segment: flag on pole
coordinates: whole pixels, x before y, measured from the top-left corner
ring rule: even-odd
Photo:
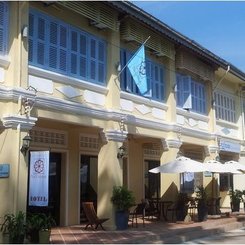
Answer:
[[[148,90],[147,85],[146,69],[145,54],[144,43],[138,50],[135,54],[130,60],[127,65],[128,68],[139,90],[141,94],[145,94]]]

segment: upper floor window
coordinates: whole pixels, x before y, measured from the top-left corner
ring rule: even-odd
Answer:
[[[154,99],[158,101],[164,101],[165,90],[164,77],[164,68],[163,66],[152,61],[150,59],[146,59],[146,67],[147,85],[148,89],[147,93],[142,96],[148,97],[152,97],[152,99]],[[128,68],[126,67],[121,74],[120,78],[121,84],[121,88],[122,90],[130,92],[137,95],[141,95],[141,94],[135,82],[134,81]],[[124,49],[121,49],[120,54],[120,63],[122,68],[125,67],[130,58],[135,54],[131,53]]]
[[[33,10],[31,10],[29,16],[29,62],[31,65],[66,75],[96,83],[104,84],[106,79],[106,42],[101,39],[52,17]]]
[[[189,76],[176,73],[177,89],[177,106],[181,107],[185,109],[189,109],[192,111],[203,114],[206,114],[206,95],[205,86],[203,83],[196,81],[192,78]]]
[[[8,31],[8,14],[9,16],[8,3],[6,2],[0,2],[0,53],[1,55],[5,55],[7,52],[7,41],[8,35],[7,37]]]
[[[229,122],[235,123],[235,100],[233,96],[231,95],[226,94],[219,91],[214,93],[215,99],[215,106],[216,118],[219,119],[225,120]]]

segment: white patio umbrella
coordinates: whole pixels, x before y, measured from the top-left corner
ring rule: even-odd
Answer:
[[[241,173],[240,171],[230,164],[226,163],[228,164],[223,164],[215,160],[210,160],[206,162],[205,165],[206,166],[208,170],[207,171],[214,173],[228,173],[237,174]]]
[[[203,172],[208,171],[208,170],[203,163],[196,161],[186,157],[179,157],[172,161],[155,168],[154,168],[148,171],[152,173],[176,173],[195,172]]]
[[[237,170],[240,171],[241,169],[241,171],[245,171],[245,165],[241,164],[236,161],[227,161],[229,162],[225,162],[225,165],[231,166],[230,167],[235,169],[237,172]],[[242,172],[238,172],[240,173]]]

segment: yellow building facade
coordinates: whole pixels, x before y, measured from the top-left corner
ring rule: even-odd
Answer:
[[[29,151],[50,151],[50,175],[49,179],[50,201],[50,209],[59,226],[80,224],[81,201],[90,200],[96,202],[98,217],[110,217],[105,226],[110,229],[114,229],[114,209],[110,201],[113,185],[124,185],[134,192],[137,202],[144,198],[161,198],[165,200],[175,200],[177,191],[181,189],[180,174],[169,174],[153,175],[148,173],[149,169],[173,160],[180,154],[202,162],[219,157],[221,162],[232,160],[243,162],[244,144],[244,125],[243,98],[245,74],[234,66],[173,30],[130,3],[120,2],[22,2],[1,2],[1,33],[2,43],[0,59],[0,143],[0,167],[9,166],[8,175],[0,177],[0,218],[5,214],[28,210]],[[128,60],[149,36],[145,45],[147,78],[149,91],[146,96],[141,95],[126,67]],[[221,207],[229,207],[228,189],[232,186],[237,189],[245,188],[243,175],[232,176],[228,175],[215,175],[217,182],[217,192],[221,197]],[[199,185],[209,186],[212,176],[207,173],[199,173],[194,175],[193,191]],[[29,149],[25,155],[20,151],[24,138],[28,133],[32,140]],[[123,155],[118,155],[120,146],[123,146]]]

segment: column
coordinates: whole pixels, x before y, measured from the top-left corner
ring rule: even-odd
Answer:
[[[111,218],[104,224],[107,229],[114,230],[115,228],[115,221],[114,219],[115,215],[115,211],[111,201],[113,186],[122,186],[123,182],[123,158],[117,158],[118,148],[122,146],[122,142],[126,139],[127,135],[126,131],[115,130],[111,129],[104,130],[104,132],[107,142],[101,148],[98,157],[98,188],[97,209],[97,213],[99,217]]]

